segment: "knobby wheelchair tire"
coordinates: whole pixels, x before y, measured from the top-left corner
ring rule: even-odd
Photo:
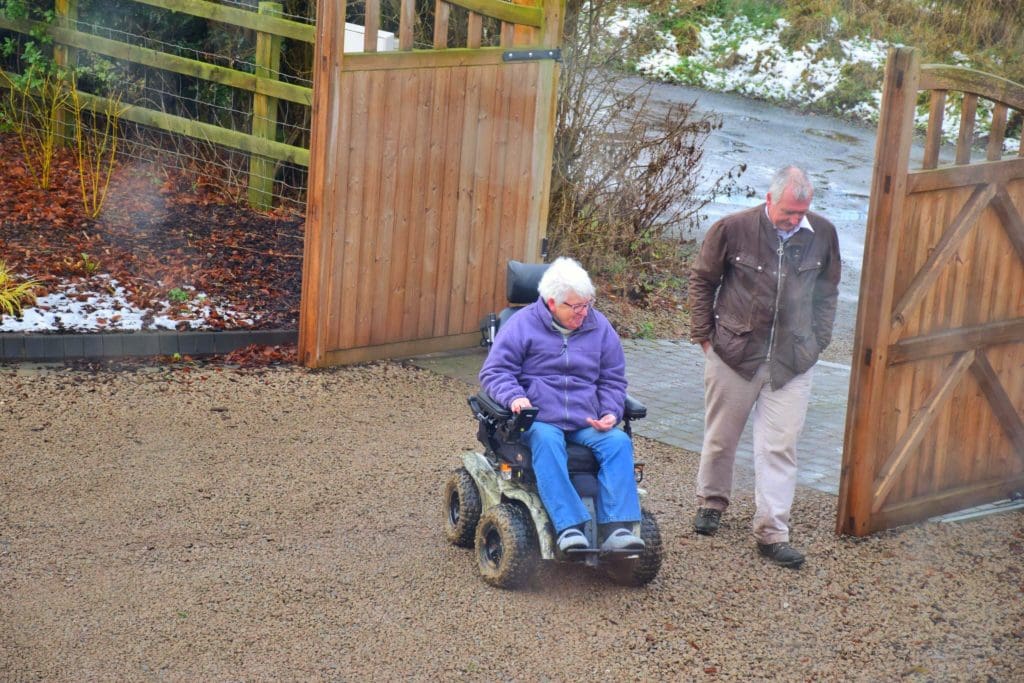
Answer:
[[[443,497],[443,512],[446,539],[455,546],[468,548],[473,547],[476,529],[481,513],[481,498],[475,482],[465,467],[461,467],[453,472],[446,484]]]
[[[538,543],[533,522],[528,512],[521,506],[511,503],[503,503],[490,508],[482,514],[477,527],[475,541],[479,569],[482,577],[488,584],[502,588],[515,588],[523,585],[532,577],[539,559]]]

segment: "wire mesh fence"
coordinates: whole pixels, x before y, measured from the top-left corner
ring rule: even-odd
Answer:
[[[272,205],[305,210],[311,112],[316,0],[284,0],[274,3],[257,0],[206,0],[186,5],[168,0],[83,0],[59,5],[52,0],[30,0],[16,3],[0,0],[0,41],[11,47],[0,51],[1,68],[16,80],[47,59],[75,74],[74,84],[94,110],[102,114],[102,103],[116,101],[124,113],[118,130],[125,140],[120,153],[122,162],[160,161],[181,168],[221,169],[223,186],[239,196],[246,194],[263,209]],[[403,13],[406,17],[405,49],[435,49],[440,39],[434,35],[435,0],[360,0],[346,3],[346,34],[353,33],[352,45],[346,40],[345,51],[362,51],[367,9],[376,13],[371,22],[388,39],[377,49],[396,49]],[[443,46],[498,47],[508,26],[500,20],[451,5]],[[15,5],[29,8],[17,17],[10,11]],[[54,139],[67,142],[71,135],[61,130]]]

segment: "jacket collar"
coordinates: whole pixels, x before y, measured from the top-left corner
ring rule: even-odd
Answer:
[[[763,207],[762,214],[772,228],[786,239],[793,236],[802,229],[807,229],[813,233],[814,229],[808,218],[809,214],[804,214],[801,221],[796,228],[791,231],[787,232],[782,231],[772,223],[767,212],[767,205],[766,203],[762,205]]]

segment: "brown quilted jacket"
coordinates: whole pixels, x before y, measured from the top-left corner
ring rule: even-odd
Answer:
[[[777,388],[812,367],[831,340],[841,269],[837,235],[834,226],[822,216],[809,212],[806,217],[814,230],[801,229],[783,244],[761,205],[725,217],[715,223],[706,236],[692,268],[689,287],[692,341],[697,344],[709,339],[716,353],[741,376],[750,380],[761,363],[769,361],[772,388]]]

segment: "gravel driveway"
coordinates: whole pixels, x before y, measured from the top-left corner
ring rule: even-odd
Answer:
[[[663,572],[645,589],[620,588],[580,566],[546,567],[529,588],[514,593],[490,588],[480,581],[470,552],[445,545],[440,520],[440,491],[461,450],[475,448],[474,425],[464,401],[469,385],[411,367],[390,363],[326,371],[289,368],[257,372],[215,368],[89,372],[0,368],[0,680],[483,680],[710,680],[793,679],[1018,681],[1024,666],[1024,516],[1017,512],[954,524],[923,524],[859,541],[833,536],[835,497],[801,488],[794,512],[794,538],[810,555],[801,572],[776,568],[757,557],[747,527],[753,507],[749,491],[741,490],[719,537],[698,539],[689,528],[696,457],[691,453],[638,438],[638,456],[647,462],[648,507],[659,517],[666,550]]]

